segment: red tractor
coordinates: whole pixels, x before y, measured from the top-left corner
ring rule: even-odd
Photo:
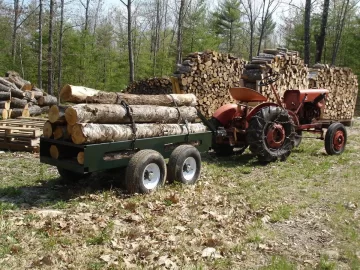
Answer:
[[[327,120],[323,119],[326,98],[329,92],[325,89],[287,90],[281,100],[273,84],[279,78],[279,74],[274,74],[265,78],[260,82],[260,86],[270,85],[278,103],[268,102],[266,97],[251,89],[244,87],[230,88],[230,94],[237,104],[228,104],[221,107],[215,112],[210,122],[217,131],[213,144],[213,148],[216,153],[223,155],[227,155],[232,153],[234,148],[239,148],[242,152],[249,146],[250,151],[258,157],[260,161],[269,162],[279,159],[284,160],[288,157],[292,149],[300,144],[303,131],[320,134],[320,139],[324,140],[326,152],[330,155],[340,154],[344,151],[347,139],[347,133],[343,124],[332,120]],[[324,129],[327,129],[325,136],[324,135]]]

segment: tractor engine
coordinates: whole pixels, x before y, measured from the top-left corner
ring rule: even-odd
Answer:
[[[300,124],[309,124],[313,122],[313,120],[317,120],[321,119],[325,108],[325,99],[328,94],[328,90],[324,89],[307,89],[305,90],[289,90],[285,91],[284,95],[284,99],[283,101],[287,110],[294,112],[297,116],[299,120]]]

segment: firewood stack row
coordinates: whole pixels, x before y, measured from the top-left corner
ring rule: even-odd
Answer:
[[[215,110],[223,105],[233,101],[228,93],[228,89],[239,84],[241,75],[246,61],[228,54],[224,54],[213,51],[206,51],[202,52],[198,52],[187,55],[181,65],[178,65],[174,76],[178,78],[180,91],[187,93],[194,93],[198,100],[198,107],[203,114],[207,117],[211,117]]]
[[[53,96],[48,95],[41,90],[37,88],[28,81],[21,78],[19,74],[13,71],[10,71],[5,74],[5,77],[0,77],[0,108],[2,119],[15,118],[21,116],[26,117],[39,115],[43,113],[47,113],[51,105],[57,104],[57,98]]]
[[[265,77],[275,72],[280,73],[280,79],[273,84],[277,89],[280,96],[282,96],[287,89],[304,89],[308,88],[308,81],[307,77],[308,73],[308,69],[305,65],[303,60],[300,57],[298,52],[294,51],[290,51],[286,49],[279,48],[277,49],[266,49],[256,57],[253,57],[251,62],[245,66],[244,72],[241,76],[244,82],[244,86],[255,90],[261,93],[271,101],[275,102],[276,100],[271,90],[270,86],[259,86],[258,82]]]
[[[154,95],[161,94],[168,94],[172,93],[172,84],[171,80],[167,77],[157,78],[159,77],[155,77],[153,78],[145,79],[131,83],[124,91],[125,93],[138,94]]]
[[[357,99],[358,85],[357,77],[350,68],[332,67],[322,64],[315,64],[309,73],[309,88],[324,88],[329,90],[329,95],[327,99],[326,108],[324,112],[325,117],[333,119],[351,119],[354,114]]]
[[[76,103],[76,105],[66,106],[58,106],[54,105],[50,108],[49,115],[49,120],[45,123],[43,131],[44,137],[59,140],[69,140],[76,144],[98,143],[129,140],[161,136],[205,132],[207,128],[201,123],[194,123],[197,116],[197,111],[195,107],[197,101],[195,96],[191,94],[153,95],[139,95],[109,92],[105,92],[93,89],[77,86],[66,85],[61,91],[60,96],[62,102]],[[66,158],[69,153],[63,152],[53,144],[50,149],[50,154],[54,159]],[[79,152],[76,160],[83,165],[83,152]],[[187,119],[188,124],[184,123]]]

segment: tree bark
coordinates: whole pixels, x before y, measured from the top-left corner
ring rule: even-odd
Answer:
[[[329,8],[330,0],[324,0],[323,10],[321,23],[320,32],[320,33],[316,40],[316,50],[315,63],[320,63],[321,61],[322,54],[324,47],[326,35],[327,24]]]
[[[97,124],[89,123],[87,124],[78,124],[74,125],[71,135],[72,136],[72,140],[75,144],[96,143],[118,141],[131,140],[133,137],[133,131],[131,125],[112,124]],[[206,132],[206,127],[201,123],[195,123],[193,124],[188,124],[189,129],[188,131],[186,125],[172,124],[136,124],[136,139],[162,136],[177,135],[192,133]]]
[[[23,99],[21,99],[13,97],[12,99],[11,97],[11,105],[10,103],[11,108],[20,108],[24,109],[24,108],[27,104],[28,103],[27,100]]]
[[[65,117],[68,124],[73,125],[77,123],[101,123],[105,124],[126,123],[131,123],[131,121],[124,106],[111,104],[79,104],[67,109],[65,113]],[[131,105],[133,120],[137,123],[182,123],[186,120],[193,123],[197,116],[197,110],[193,107],[178,107],[180,108],[148,105]]]
[[[11,93],[9,92],[0,92],[0,100],[4,101],[4,100],[6,101],[11,99]]]
[[[24,117],[27,117],[41,115],[42,112],[40,107],[36,105],[32,106],[27,109],[24,109],[22,113],[23,118]]]
[[[83,103],[91,103],[114,104],[119,104],[123,101],[130,105],[147,105],[170,106],[175,106],[174,99],[178,106],[195,106],[197,102],[195,94],[182,94],[160,95],[137,95],[120,93],[110,92],[101,91],[89,88],[78,86],[67,85],[61,90],[60,97],[62,102]]]
[[[41,97],[37,100],[39,105],[42,106],[56,105],[57,103],[57,98],[55,96],[47,95],[48,96],[43,96]]]
[[[304,60],[305,64],[310,65],[310,27],[311,21],[310,23],[311,13],[311,0],[306,0],[305,6],[304,29]]]
[[[12,58],[13,66],[15,66],[16,54],[16,50],[17,42],[16,44],[17,33],[19,14],[19,0],[14,0],[14,19],[13,24],[12,41],[11,54]]]
[[[63,36],[63,32],[64,14],[64,0],[61,0],[60,5],[61,12],[60,16],[60,20],[59,39],[59,43],[58,62],[58,88],[57,86],[58,92],[58,97],[57,101],[61,100],[60,99],[59,96],[61,88],[62,80],[62,63],[63,57],[62,59]]]
[[[25,80],[16,72],[13,71],[9,71],[5,74],[8,81],[15,84],[19,89],[24,90],[30,90],[32,89],[32,85],[29,81]]]

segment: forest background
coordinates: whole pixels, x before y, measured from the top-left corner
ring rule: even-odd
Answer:
[[[284,47],[293,50],[297,50],[310,66],[317,62],[350,67],[356,74],[360,75],[360,27],[359,0],[306,0],[302,1],[260,0],[221,0],[215,3],[208,0],[101,0],[0,0],[0,75],[9,70],[19,71],[20,75],[53,95],[66,83],[110,91],[118,91],[124,89],[131,81],[150,77],[170,75],[176,70],[176,66],[188,53],[208,49],[236,55],[249,60],[265,48]]]

